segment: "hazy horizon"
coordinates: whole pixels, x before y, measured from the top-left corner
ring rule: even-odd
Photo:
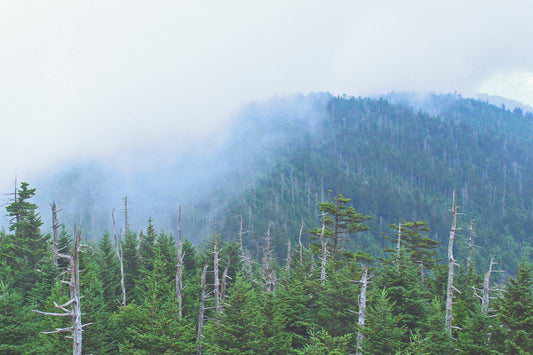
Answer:
[[[460,93],[464,96],[474,96],[478,93],[504,96],[533,106],[533,48],[530,35],[533,25],[529,18],[533,5],[523,0],[509,4],[496,1],[429,3],[421,1],[402,3],[387,1],[374,2],[276,1],[265,3],[208,1],[184,4],[165,0],[150,4],[140,1],[81,1],[46,3],[34,1],[0,3],[0,121],[4,136],[0,148],[4,152],[0,186],[2,192],[11,192],[14,179],[29,180],[51,174],[70,164],[98,161],[126,170],[139,162],[155,168],[159,163],[172,161],[176,152],[195,152],[216,144],[213,139],[223,140],[232,126],[232,119],[247,103],[296,93],[329,92],[334,95],[368,96],[401,91]]]

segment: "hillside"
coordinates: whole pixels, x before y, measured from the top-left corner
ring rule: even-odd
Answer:
[[[354,241],[353,247],[360,248],[374,255],[381,255],[381,250],[389,246],[380,233],[393,234],[388,224],[420,219],[429,223],[434,239],[446,244],[450,226],[449,209],[451,205],[452,191],[456,190],[461,212],[460,225],[464,230],[458,244],[458,260],[465,256],[465,238],[470,221],[475,220],[476,244],[481,247],[474,252],[479,263],[485,266],[492,255],[507,268],[514,269],[521,255],[531,253],[533,185],[528,172],[532,170],[532,117],[517,111],[511,112],[480,101],[448,95],[431,95],[424,102],[424,106],[432,108],[434,115],[384,100],[341,97],[331,98],[326,107],[324,118],[317,126],[307,127],[288,120],[283,122],[289,135],[273,154],[273,162],[268,175],[258,181],[253,188],[236,198],[229,209],[228,216],[245,215],[248,219],[252,245],[261,239],[269,221],[273,221],[275,235],[279,236],[279,253],[283,254],[283,240],[290,238],[295,242],[303,218],[308,229],[318,226],[317,202],[330,199],[327,192],[340,193],[351,199],[356,211],[372,216],[371,231]],[[237,218],[228,219],[224,236],[236,236]]]
[[[460,226],[466,231],[471,220],[475,220],[477,250],[474,255],[484,268],[492,255],[503,264],[502,268],[515,269],[521,255],[531,252],[533,181],[528,172],[532,171],[533,115],[493,106],[481,101],[450,95],[429,95],[415,99],[407,94],[392,94],[383,99],[332,97],[327,94],[310,94],[249,104],[236,118],[224,144],[201,154],[183,156],[151,170],[134,167],[127,173],[96,163],[75,167],[37,183],[40,207],[54,198],[65,210],[65,223],[86,225],[86,234],[94,239],[111,226],[111,209],[121,210],[121,197],[129,195],[133,229],[142,230],[151,215],[158,227],[175,234],[177,205],[183,205],[185,234],[198,244],[212,232],[212,219],[216,216],[223,238],[229,240],[236,237],[243,216],[247,247],[254,249],[260,244],[271,221],[278,259],[284,258],[287,240],[297,241],[302,219],[307,230],[319,225],[317,203],[339,193],[349,198],[356,211],[371,216],[370,231],[357,237],[350,246],[380,256],[388,241],[381,234],[393,235],[388,224],[421,219],[429,224],[433,238],[445,244],[449,233],[452,190],[456,190],[461,211]],[[465,257],[464,230],[458,242],[458,259]]]

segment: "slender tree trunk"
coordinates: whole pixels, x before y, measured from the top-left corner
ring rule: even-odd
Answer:
[[[291,258],[291,252],[292,254],[291,247],[291,243],[290,238],[288,241],[287,254],[286,269],[288,274],[290,274]]]
[[[471,269],[472,257],[473,241],[474,235],[474,229],[473,224],[474,220],[471,220],[469,228],[468,250],[467,263],[467,273],[470,273]]]
[[[223,310],[225,305],[225,301],[227,286],[227,279],[230,277],[227,275],[228,271],[228,267],[226,266],[223,273],[222,277],[221,288],[220,298],[221,308],[221,313]]]
[[[448,259],[449,263],[448,276],[446,299],[445,327],[449,337],[452,338],[453,304],[453,292],[458,291],[453,284],[454,280],[454,268],[457,264],[454,258],[453,253],[453,248],[456,231],[458,230],[457,225],[457,208],[455,198],[455,191],[453,192],[452,215],[452,225],[450,231],[448,251]]]
[[[368,279],[367,274],[368,270],[367,266],[363,264],[362,269],[362,274],[360,282],[361,284],[361,290],[358,302],[359,309],[358,316],[358,325],[356,353],[358,355],[362,355],[362,345],[363,337],[362,328],[364,327],[366,315],[366,295],[368,283]]]
[[[75,234],[72,256],[70,259],[71,276],[70,285],[70,295],[72,303],[72,324],[73,332],[72,330],[73,342],[73,355],[82,355],[82,336],[83,326],[81,320],[80,284],[79,275],[79,257],[81,245],[81,231],[78,232],[75,227],[74,235]]]
[[[303,263],[303,245],[301,240],[303,232],[304,226],[304,221],[302,217],[301,229],[300,227],[300,229],[298,243],[299,241],[299,253],[300,265],[304,264]]]
[[[320,236],[321,250],[321,267],[320,280],[322,284],[325,283],[326,277],[327,253],[328,254],[327,246],[327,242],[328,242],[325,238],[325,212],[322,216],[322,227]]]
[[[71,334],[70,338],[73,340],[73,355],[82,355],[82,337],[83,327],[84,327],[90,324],[82,324],[81,315],[80,288],[79,271],[79,256],[83,246],[81,243],[81,230],[79,231],[74,227],[74,243],[72,253],[71,255],[67,255],[56,252],[55,257],[66,259],[69,261],[70,277],[70,281],[61,281],[69,285],[70,300],[64,304],[60,305],[54,302],[55,307],[63,311],[65,313],[57,313],[33,311],[40,314],[63,317],[71,317],[71,327],[65,328],[57,328],[53,331],[46,331],[40,333],[47,334],[66,332]],[[70,309],[65,308],[70,306]]]
[[[183,312],[182,308],[183,308],[182,302],[183,282],[182,278],[183,272],[183,265],[184,267],[183,259],[184,255],[183,250],[182,231],[181,214],[181,206],[179,206],[178,219],[178,231],[177,254],[177,260],[176,283],[176,295],[178,302],[178,315],[180,319],[183,317]]]
[[[266,235],[266,243],[264,252],[263,263],[263,272],[265,276],[265,286],[266,292],[274,292],[276,284],[276,276],[273,269],[271,267],[271,255],[272,251],[270,243],[271,239],[270,235],[271,223],[269,223],[268,229]]]
[[[208,265],[206,264],[203,269],[201,277],[201,287],[200,302],[198,322],[197,335],[197,350],[196,354],[201,355],[202,351],[201,341],[204,325],[205,300],[206,296],[206,276]]]
[[[113,229],[113,233],[115,241],[115,243],[116,255],[119,262],[120,270],[120,277],[122,296],[122,307],[126,307],[126,293],[124,277],[124,270],[122,254],[122,249],[119,236],[116,234],[115,225],[114,210],[112,211]]]
[[[51,205],[52,213],[52,227],[53,233],[52,250],[54,257],[54,265],[58,267],[58,260],[57,253],[58,255],[58,251],[59,231],[58,233],[59,226],[57,214],[56,204],[54,200]]]
[[[493,271],[492,268],[495,263],[494,264],[493,258],[491,258],[488,272],[485,274],[484,279],[483,289],[482,300],[482,309],[483,313],[487,314],[489,309],[490,295],[490,279],[492,271]]]
[[[397,251],[396,262],[398,266],[400,262],[401,238],[401,221],[398,226],[397,243]]]
[[[218,314],[221,312],[220,293],[219,265],[219,254],[218,237],[216,227],[216,217],[214,220],[214,243],[213,252],[214,256],[213,260],[214,284],[214,292],[216,312]]]

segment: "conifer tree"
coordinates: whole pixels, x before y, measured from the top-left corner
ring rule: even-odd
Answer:
[[[523,260],[519,267],[517,276],[506,283],[505,291],[500,302],[498,317],[503,326],[501,333],[497,335],[497,341],[502,345],[502,349],[505,353],[512,354],[520,354],[533,353],[533,292],[532,288],[533,282],[533,274],[531,265]]]

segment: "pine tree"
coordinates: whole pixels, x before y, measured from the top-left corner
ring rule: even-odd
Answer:
[[[364,337],[362,342],[363,354],[394,354],[402,348],[402,339],[406,331],[400,324],[401,316],[395,315],[394,309],[395,304],[390,302],[386,289],[377,292],[367,308],[367,317],[365,326],[362,330]]]
[[[503,297],[500,301],[500,305],[498,313],[498,318],[503,326],[502,334],[497,335],[498,340],[503,346],[503,351],[508,354],[520,354],[533,353],[533,292],[532,288],[533,282],[533,275],[531,265],[523,261],[520,265],[516,278],[510,280],[506,284],[505,291]]]
[[[362,224],[372,218],[368,216],[364,216],[360,213],[356,213],[354,208],[346,205],[352,200],[344,197],[342,194],[339,194],[333,198],[333,202],[323,202],[319,203],[319,210],[325,214],[325,224],[326,226],[325,237],[330,239],[331,243],[331,251],[332,255],[335,260],[346,242],[349,234],[356,233],[369,230],[369,226]],[[317,237],[320,236],[322,232],[321,228],[316,228],[308,232]]]
[[[239,275],[231,291],[228,302],[229,304],[221,315],[219,320],[210,322],[206,328],[204,333],[206,338],[204,348],[206,353],[221,354],[247,354],[251,355],[258,354],[267,353],[268,349],[265,348],[264,337],[264,326],[265,322],[256,292],[244,276]]]

